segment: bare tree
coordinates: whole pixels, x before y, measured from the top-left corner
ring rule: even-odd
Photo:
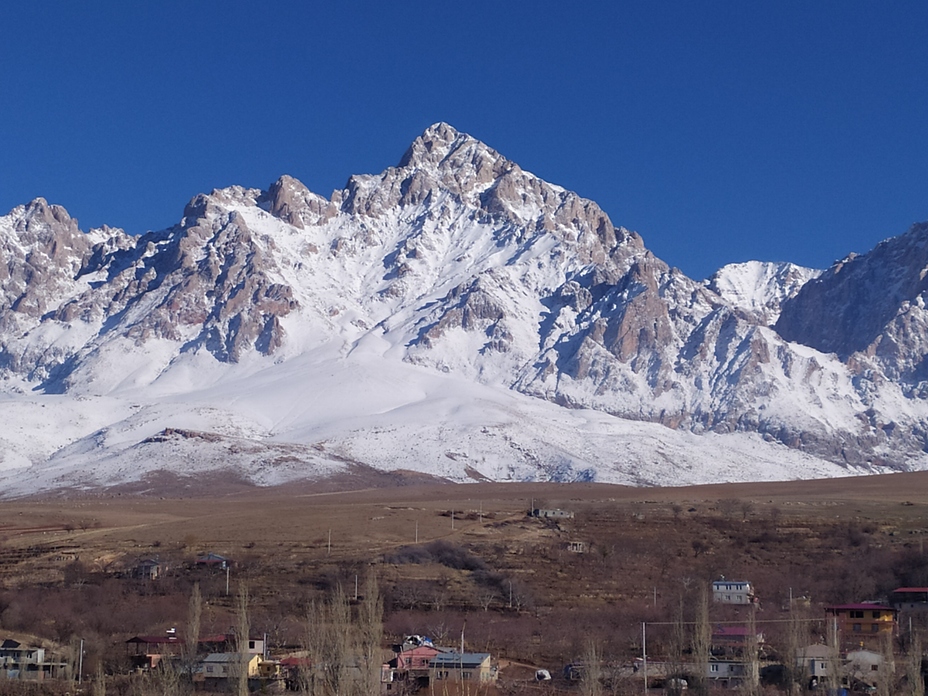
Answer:
[[[183,696],[192,692],[192,685],[183,681],[178,673],[167,660],[160,662],[156,669],[144,675],[141,681],[137,682],[138,696]]]
[[[379,671],[382,663],[381,644],[383,633],[383,602],[375,573],[370,569],[365,582],[363,601],[358,609],[357,634],[357,641],[361,664],[361,694],[374,694],[379,692]]]
[[[704,581],[699,586],[692,640],[692,651],[694,679],[694,690],[698,696],[705,696],[708,692],[708,675],[711,644],[711,629],[709,621],[709,589]]]
[[[748,616],[747,633],[743,649],[744,674],[741,692],[747,696],[759,696],[761,692],[759,681],[759,648],[756,625],[755,608],[752,604]]]
[[[304,644],[314,663],[313,667],[304,677],[306,693],[316,696],[351,696],[358,692],[357,679],[353,680],[350,665],[352,656],[356,654],[355,636],[352,626],[349,600],[342,587],[338,586],[329,601],[312,605],[307,619],[307,627]]]
[[[106,684],[102,661],[98,662],[92,686],[91,692],[92,696],[106,696]]]
[[[237,672],[236,689],[237,696],[248,696],[249,691],[248,687],[249,641],[250,628],[248,614],[249,597],[246,584],[242,583],[239,588],[237,612],[236,643],[239,661]]]
[[[596,643],[593,638],[588,638],[583,661],[585,669],[581,683],[580,692],[581,696],[602,696],[602,687],[601,680],[602,674],[601,653]]]
[[[876,684],[878,696],[892,696],[895,694],[894,685],[894,678],[895,668],[891,633],[886,632],[881,637],[881,659],[877,675],[877,682]]]
[[[925,692],[924,681],[921,670],[922,662],[922,655],[921,642],[918,634],[914,633],[910,639],[906,659],[906,668],[907,696],[925,696]]]
[[[837,689],[841,683],[841,666],[839,637],[836,617],[831,617],[827,624],[826,633],[826,637],[827,643],[830,649],[828,656],[827,673],[828,682],[830,688]]]
[[[790,696],[800,696],[809,677],[808,671],[804,657],[806,645],[808,644],[808,628],[804,611],[794,603],[790,607],[789,622],[787,628],[786,666],[786,672],[788,680],[788,692]]]
[[[722,516],[727,520],[732,518],[735,512],[741,504],[739,500],[734,498],[727,498],[725,499],[720,499],[717,503],[717,507]]]
[[[188,617],[185,638],[185,668],[191,681],[193,677],[198,655],[200,626],[202,614],[202,597],[198,581],[193,586],[188,603]]]
[[[683,612],[683,596],[681,595],[675,614],[667,653],[668,661],[668,676],[673,678],[667,680],[667,693],[677,696],[682,692],[682,684],[679,678],[683,673],[683,655],[686,648],[686,639]]]

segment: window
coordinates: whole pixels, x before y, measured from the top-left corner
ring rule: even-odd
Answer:
[[[849,616],[850,614],[850,618],[864,618],[864,612],[862,611],[850,611]]]
[[[873,611],[872,614],[872,618],[876,619],[880,619],[881,617],[881,612],[879,611]]]
[[[207,665],[206,668],[206,672],[208,673],[212,673],[213,671],[213,667],[209,665]]]
[[[717,664],[711,664],[710,667],[710,671],[716,674],[719,670],[719,665]]]
[[[859,623],[855,623],[852,627],[853,632],[861,632],[862,630],[862,625]]]
[[[879,624],[873,623],[875,624],[871,624],[871,632],[874,633],[878,633],[880,629]]]

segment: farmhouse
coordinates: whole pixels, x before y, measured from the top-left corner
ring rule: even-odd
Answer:
[[[714,651],[722,652],[726,650],[735,649],[741,649],[746,646],[751,638],[751,630],[748,626],[738,625],[719,625],[713,628],[711,635],[711,644]],[[753,638],[758,646],[764,644],[764,634],[760,631],[755,629]]]
[[[746,680],[757,682],[757,666],[739,660],[711,659],[708,664],[706,676],[720,687],[724,688],[735,687],[741,684]],[[751,669],[756,670],[752,678]]]
[[[797,666],[805,675],[811,679],[819,679],[829,676],[829,663],[835,661],[836,653],[836,649],[823,644],[815,644],[808,646],[801,651],[797,657]]]
[[[226,653],[211,653],[198,664],[195,680],[202,682],[217,679],[226,679],[240,675],[243,668],[249,678],[258,676],[259,670],[260,656],[256,654]]]
[[[839,630],[848,638],[858,639],[867,636],[877,636],[894,632],[896,610],[892,607],[874,603],[859,603],[855,604],[830,605],[825,608],[826,612],[835,618]]]
[[[891,593],[890,602],[893,608],[897,611],[904,611],[923,610],[928,609],[928,587],[899,587]]]
[[[164,568],[162,564],[158,559],[149,558],[139,560],[132,572],[134,577],[140,578],[146,580],[156,580],[164,573]]]
[[[481,682],[495,681],[497,677],[497,669],[491,666],[490,653],[465,653],[449,652],[437,654],[430,662],[430,682],[445,680],[451,680]]]
[[[199,567],[206,567],[224,570],[232,566],[232,560],[215,553],[209,552],[209,553],[196,557],[195,565]]]
[[[746,605],[753,603],[756,600],[752,585],[749,581],[742,581],[728,580],[722,577],[712,583],[713,602],[723,604]]]
[[[7,679],[15,679],[35,681],[42,681],[48,678],[56,678],[62,675],[65,667],[64,663],[46,662],[45,648],[26,646],[13,639],[5,639],[0,645],[0,677]]]
[[[530,515],[537,518],[550,519],[571,519],[575,517],[573,512],[560,509],[533,509]]]

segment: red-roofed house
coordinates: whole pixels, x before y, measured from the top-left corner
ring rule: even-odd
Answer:
[[[891,592],[890,602],[894,609],[898,611],[907,610],[919,610],[928,609],[928,587],[901,587]]]
[[[712,632],[711,642],[714,647],[743,647],[752,633],[747,626],[741,625],[716,625]],[[764,636],[762,632],[755,629],[755,638],[758,645],[764,644]]]

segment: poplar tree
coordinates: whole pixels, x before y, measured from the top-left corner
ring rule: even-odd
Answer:
[[[192,587],[188,603],[188,615],[185,639],[185,655],[186,669],[192,682],[197,663],[199,644],[199,637],[202,613],[202,597],[198,581]]]
[[[236,686],[236,692],[238,696],[248,696],[249,692],[248,685],[248,667],[250,655],[249,650],[249,638],[250,628],[248,614],[248,607],[249,599],[247,587],[244,583],[239,586],[237,615],[236,644],[238,656],[238,664]]]
[[[711,629],[709,621],[709,592],[708,585],[704,582],[699,586],[692,640],[693,678],[692,690],[699,696],[706,696],[709,691],[708,671],[711,646]]]

